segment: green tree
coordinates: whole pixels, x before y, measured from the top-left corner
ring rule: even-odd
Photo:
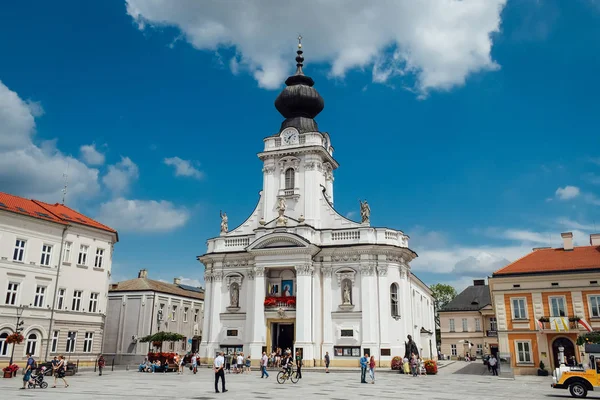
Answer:
[[[438,312],[451,301],[457,296],[457,292],[452,286],[445,284],[438,283],[430,286],[430,287],[434,301],[434,305],[435,317],[436,326],[439,327],[439,316]]]

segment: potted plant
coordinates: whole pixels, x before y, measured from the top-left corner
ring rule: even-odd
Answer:
[[[2,369],[4,373],[4,378],[11,378],[15,376],[16,376],[17,370],[19,369],[18,365],[14,364],[12,364]]]
[[[394,370],[402,370],[402,358],[398,356],[394,356],[391,362],[391,369]]]
[[[543,316],[539,318],[539,321],[543,323],[546,322],[550,322],[550,321],[549,317]]]
[[[570,322],[578,322],[582,319],[581,318],[577,316],[573,316],[568,318]]]
[[[540,376],[547,376],[549,375],[549,371],[545,369],[545,365],[542,360],[539,364],[539,370],[538,368],[537,375]]]
[[[433,375],[437,374],[438,370],[438,367],[436,361],[432,360],[425,360],[424,362],[424,366],[426,371],[428,375]]]
[[[6,339],[6,343],[9,344],[20,344],[23,342],[24,338],[20,333],[13,333],[9,335],[8,335]]]

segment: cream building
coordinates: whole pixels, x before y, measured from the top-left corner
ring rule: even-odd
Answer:
[[[172,284],[148,278],[147,270],[141,269],[137,278],[112,284],[109,291],[106,324],[104,332],[104,355],[114,358],[116,364],[140,363],[151,349],[151,343],[138,342],[140,338],[162,331],[178,333],[185,337],[181,342],[164,343],[162,349],[166,352],[176,352],[180,354],[198,350],[202,331],[202,324],[204,309],[204,289],[181,284],[180,278],[175,278]]]
[[[497,354],[498,350],[497,329],[497,324],[491,301],[489,286],[485,284],[485,280],[474,280],[473,285],[468,287],[459,294],[439,312],[441,341],[441,351],[445,356],[449,356],[453,359],[463,358],[467,355],[479,357],[488,354]]]
[[[13,346],[6,343],[6,337],[15,331],[18,313],[22,313],[24,343],[14,346],[14,362],[23,363],[26,352],[31,351],[38,360],[48,359],[57,354],[63,354],[71,360],[78,359],[82,364],[93,363],[101,349],[109,279],[111,270],[113,247],[119,238],[116,231],[61,204],[51,204],[0,193],[0,289],[0,365],[7,364],[13,351]]]
[[[411,334],[426,359],[436,355],[433,304],[430,289],[411,272],[410,263],[417,255],[408,247],[408,236],[399,230],[371,226],[369,204],[361,202],[361,222],[355,222],[339,214],[334,207],[334,175],[339,165],[333,156],[333,137],[319,129],[314,119],[324,107],[323,99],[313,87],[314,81],[303,73],[303,54],[299,49],[297,59],[297,73],[286,80],[286,85],[274,104],[285,119],[276,133],[263,139],[264,149],[257,155],[262,163],[263,184],[259,199],[248,219],[233,229],[228,229],[228,216],[222,215],[221,235],[208,240],[208,250],[197,259],[205,266],[206,302],[203,334],[200,352],[205,359],[212,359],[217,352],[242,350],[256,360],[267,350],[291,348],[302,352],[306,366],[321,365],[326,352],[330,353],[332,365],[358,365],[359,356],[366,352],[376,357],[380,366],[389,365],[393,356],[404,356],[406,336]]]

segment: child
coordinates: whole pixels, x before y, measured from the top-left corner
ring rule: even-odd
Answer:
[[[408,375],[410,372],[409,361],[407,357],[404,357],[403,360],[403,371],[405,375]]]

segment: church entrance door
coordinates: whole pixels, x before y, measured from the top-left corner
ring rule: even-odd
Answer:
[[[272,344],[273,350],[280,348],[284,351],[289,348],[293,350],[294,346],[294,323],[273,323],[271,331],[273,336],[272,339]]]

